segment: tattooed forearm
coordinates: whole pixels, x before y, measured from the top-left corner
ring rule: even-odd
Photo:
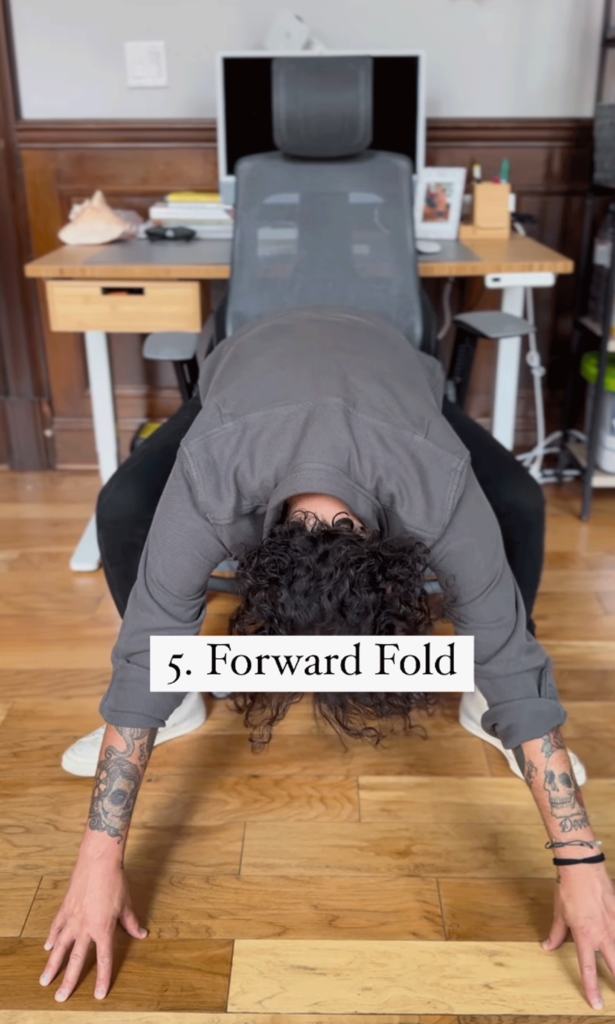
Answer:
[[[106,832],[110,837],[118,840],[118,846],[125,840],[143,775],[151,753],[157,730],[147,729],[116,728],[125,748],[121,750],[110,744],[102,751],[96,774],[93,794],[89,812],[89,829],[93,831]]]
[[[542,750],[546,758],[544,769],[544,788],[547,793],[552,817],[557,820],[560,832],[566,834],[588,828],[589,822],[580,788],[577,783],[568,759],[561,756],[566,749],[560,730],[555,729],[542,739]]]
[[[527,760],[524,753],[523,748],[520,746],[513,749],[514,756],[526,782],[531,789],[533,781],[539,771],[532,760]]]
[[[559,728],[557,728],[542,738],[542,746],[541,748],[546,757],[549,758],[558,750],[565,750],[565,745]]]
[[[554,836],[579,832],[590,827],[581,791],[576,781],[566,750],[561,731],[557,728],[540,739],[524,745],[526,749],[519,747],[514,750],[514,755],[526,781],[533,791],[535,798],[544,809],[543,814],[546,823]],[[534,760],[529,759],[527,748],[531,749]]]

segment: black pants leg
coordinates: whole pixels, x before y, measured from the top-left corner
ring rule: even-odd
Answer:
[[[539,485],[511,454],[482,427],[455,405],[444,399],[443,414],[470,452],[472,468],[496,516],[502,533],[507,560],[521,592],[527,612],[529,628],[533,630],[531,617],[540,582],[544,556],[545,520],[545,506],[543,494]]]
[[[202,407],[198,394],[186,403],[121,465],[100,492],[97,505],[97,531],[103,569],[112,596],[120,614],[124,615],[129,596],[136,580],[140,559],[157,506],[174,465],[181,442]]]

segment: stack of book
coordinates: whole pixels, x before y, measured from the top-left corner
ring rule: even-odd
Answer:
[[[233,222],[232,209],[221,204],[219,194],[204,192],[177,192],[166,195],[164,200],[153,205],[149,211],[150,222],[154,225],[167,227],[176,226],[188,227],[195,231],[198,238],[207,239],[230,240],[233,234]]]

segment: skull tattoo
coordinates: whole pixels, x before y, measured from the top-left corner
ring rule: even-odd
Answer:
[[[129,824],[136,799],[141,777],[138,767],[126,759],[122,758],[104,765],[97,775],[89,822],[90,828],[96,831],[105,831],[113,838],[121,838],[123,832]]]
[[[557,773],[552,770],[546,769],[544,787],[548,794],[552,815],[556,817],[568,817],[576,811],[576,787],[570,775],[566,772]]]

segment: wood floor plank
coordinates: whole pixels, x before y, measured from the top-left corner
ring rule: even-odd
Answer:
[[[17,590],[12,591],[4,586],[0,598],[0,614],[3,618],[7,634],[10,630],[13,622],[24,616],[30,617],[31,624],[39,628],[43,622],[45,628],[59,625],[64,628],[70,622],[91,619],[100,606],[103,599],[103,594],[63,593],[53,595],[52,591],[40,590],[34,594]]]
[[[613,582],[614,573],[607,574],[610,578],[610,584],[608,590],[606,585],[607,581],[597,581],[596,585],[599,589],[597,595],[599,601],[605,615],[611,618],[613,625],[613,618],[615,615],[615,586]]]
[[[21,728],[37,732],[48,731],[57,731],[66,734],[68,728],[72,736],[77,737],[83,736],[104,724],[99,712],[100,701],[105,691],[105,684],[84,684],[85,696],[64,696],[59,700],[51,694],[37,698],[16,696],[11,702],[12,716],[9,724],[14,731]]]
[[[42,785],[26,784],[19,780],[0,780],[0,805],[2,809],[2,819],[5,830],[29,829],[40,834],[47,832],[77,832],[85,828],[91,796],[93,780],[72,778],[66,776],[65,780],[49,782]]]
[[[560,638],[551,639],[540,634],[540,641],[545,647],[559,669],[580,669],[586,671],[605,669],[610,670],[615,661],[615,642],[607,639],[595,640],[564,640]]]
[[[567,615],[558,615],[552,612],[545,613],[540,610],[537,603],[535,618],[536,630],[541,642],[549,652],[555,652],[559,650],[566,651],[571,649],[571,644],[594,644],[598,654],[604,654],[599,647],[604,643],[609,646],[613,636],[613,623],[611,617],[604,615],[600,605],[600,617],[592,617],[585,621],[581,621],[577,610],[573,610]]]
[[[496,824],[423,824],[419,830],[415,824],[389,823],[338,824],[310,823],[247,823],[241,871],[242,875],[286,874],[290,862],[298,874],[331,877],[338,875],[405,875],[498,878],[524,877],[551,878],[554,871],[549,854],[544,848],[546,835],[537,811],[533,824],[502,827]],[[608,858],[610,849],[615,849],[615,826],[601,826],[600,835]]]
[[[254,820],[284,820],[359,821],[357,782],[350,776],[263,776],[195,777],[191,775],[164,775],[152,769],[146,776],[139,795],[133,820],[135,826],[172,828],[185,825],[202,826]],[[92,780],[67,778],[42,785],[24,785],[23,779],[0,782],[0,801],[4,825],[17,826],[27,824],[41,831],[49,829],[76,830],[84,827],[92,789]]]
[[[463,1015],[459,1017],[458,1024],[612,1024],[615,1018],[611,1016],[603,1016],[593,1011],[586,1014],[564,1015],[531,1016],[514,1014]]]
[[[189,827],[169,829],[133,828],[129,837],[126,860],[127,870],[137,875],[144,870],[155,871],[161,874],[172,869],[180,873],[235,874],[239,871],[243,838],[243,824],[193,828]],[[84,831],[37,831],[24,826],[18,829],[8,829],[0,834],[0,862],[4,871],[20,875],[31,875],[42,868],[42,873],[71,875]]]
[[[52,516],[64,519],[77,519],[80,523],[87,522],[92,510],[91,504],[85,502],[55,501],[51,509],[51,504],[48,500],[42,501],[39,495],[35,500],[27,501],[10,501],[0,500],[0,519],[12,521],[33,520],[45,521]]]
[[[547,567],[543,572],[540,583],[540,594],[555,593],[572,595],[572,604],[575,595],[599,593],[613,594],[615,590],[615,575],[612,569],[569,568],[557,568]]]
[[[90,510],[100,488],[100,481],[97,472],[52,473],[40,472],[20,472],[16,473],[0,473],[0,500],[26,506],[29,503],[59,504],[78,502],[86,503]]]
[[[580,989],[576,952],[569,943],[553,954],[544,953],[536,943],[468,942],[448,943],[402,942],[286,942],[274,940],[238,940],[235,945],[228,1006],[230,1011],[304,1013],[317,1012],[325,1007],[328,1012],[350,1013],[381,1012],[457,1013],[461,1014],[502,1013],[534,1014],[541,1013],[585,1013],[588,1007]],[[615,992],[611,984],[603,984],[606,1013],[615,1012]],[[603,980],[607,972],[601,967]]]
[[[546,551],[544,558],[544,572],[550,572],[551,570],[566,571],[574,571],[589,570],[593,567],[589,564],[589,558],[575,551],[570,550],[568,551]],[[609,569],[608,565],[603,567],[596,565],[595,568],[602,568]],[[551,505],[548,513],[550,522],[551,510]]]
[[[362,822],[418,822],[434,824],[441,823],[528,824],[536,820],[538,813],[533,799],[526,785],[507,769],[501,778],[481,779],[391,777],[377,776],[359,776],[359,789]],[[601,825],[609,824],[615,827],[615,781],[603,779],[590,780],[584,788],[584,795],[593,819]],[[507,763],[499,756],[505,768]]]
[[[56,552],[65,551],[70,553],[71,548],[79,539],[84,527],[81,519],[67,519],[60,515],[56,515],[54,511],[44,517],[44,529],[39,519],[21,518],[8,520],[0,518],[0,548],[35,551],[45,549]]]
[[[583,594],[583,615],[580,615],[575,601],[571,601],[569,593],[559,591],[553,593],[540,591],[533,614],[536,626],[537,634],[543,642],[550,643],[556,640],[578,640],[582,642],[589,640],[608,640],[613,638],[612,625],[596,593],[592,592]]]
[[[214,774],[196,780],[193,775],[166,775],[153,771],[140,793],[135,820],[140,824],[154,826],[164,820],[166,828],[187,823],[195,826],[248,820],[273,821],[359,821],[359,805],[356,780],[350,776],[298,775],[273,777],[256,775],[220,777]]]
[[[71,628],[65,635],[56,631],[45,636],[38,636],[36,644],[24,644],[23,635],[30,635],[29,623],[24,617],[14,624],[14,630],[10,636],[6,636],[1,640],[3,664],[10,670],[64,671],[68,669],[87,671],[94,669],[105,669],[107,673],[107,686],[110,680],[110,654],[118,631],[109,627],[90,628],[86,632],[82,623],[77,634]]]
[[[139,919],[148,929],[152,938],[169,940],[186,939],[284,938],[288,940],[341,938],[351,940],[365,938],[442,940],[444,936],[437,885],[433,879],[366,877],[337,878],[291,877],[247,877],[168,874],[163,875],[132,871],[130,875],[130,889],[134,907]],[[24,937],[45,938],[66,891],[67,877],[44,876],[23,932]]]
[[[59,708],[64,700],[88,698],[100,700],[108,687],[110,679],[110,664],[101,668],[75,669],[66,669],[54,670],[46,667],[30,670],[0,669],[0,699],[12,700],[16,695],[35,701],[49,701]]]
[[[277,777],[291,774],[356,776],[360,771],[370,774],[448,775],[453,770],[460,776],[488,776],[489,771],[483,744],[468,734],[448,738],[430,737],[426,739],[418,735],[394,737],[378,748],[356,741],[349,741],[346,749],[332,731],[322,735],[307,735],[299,745],[292,734],[275,735],[268,750],[254,755],[249,745],[247,734],[213,735],[205,736],[201,729],[194,733],[154,749],[150,770],[167,774],[192,774],[201,778],[212,772],[222,776],[254,774]],[[62,753],[78,737],[79,732],[22,730],[18,717],[13,728],[10,709],[0,728],[0,779],[20,778],[24,783],[35,783],[42,777],[49,781],[59,781],[66,778],[60,764]]]
[[[550,916],[553,871],[541,823],[526,789],[495,750],[463,732],[458,721],[458,696],[450,695],[432,718],[418,719],[430,738],[394,738],[381,750],[349,742],[347,753],[329,730],[314,722],[307,699],[291,710],[264,756],[252,755],[240,717],[208,697],[209,720],[197,734],[156,749],[139,802],[126,856],[131,890],[161,952],[148,965],[144,945],[133,953],[146,965],[126,968],[128,985],[142,1002],[98,1005],[91,1000],[62,1009],[35,983],[33,999],[23,996],[23,1010],[0,1011],[0,1024],[47,1024],[69,1010],[73,1024],[91,1024],[92,1010],[111,1024],[349,1024],[456,1024],[464,1003],[452,1004],[450,1016],[384,1014],[340,1013],[276,1013],[259,1004],[259,1012],[223,1013],[200,1001],[198,958],[189,953],[184,980],[191,1020],[158,996],[173,992],[173,971],[182,943],[280,940],[289,958],[307,940],[323,948],[342,939],[349,955],[375,942],[383,946],[429,944],[445,954],[434,990],[441,997],[455,946],[484,940],[498,965],[497,943],[516,941],[543,957],[536,945]],[[120,622],[102,574],[71,574],[67,563],[99,489],[95,474],[4,474],[0,476],[0,799],[3,812],[0,863],[12,873],[10,893],[0,885],[0,921],[16,936],[27,913],[25,933],[42,959],[40,943],[63,896],[82,835],[92,782],[67,776],[59,766],[64,747],[101,723],[97,707],[110,679],[110,655]],[[579,486],[548,487],[548,547],[537,613],[540,638],[554,659],[560,693],[570,715],[564,735],[589,767],[586,801],[608,852],[615,843],[615,759],[610,752],[615,715],[615,637],[612,600],[615,589],[615,496],[597,494],[590,524],[579,522]],[[492,1009],[464,1015],[463,1024],[556,1024],[513,1003],[507,1015]],[[203,632],[224,635],[236,599],[218,593],[210,598]],[[560,990],[580,996],[574,1024],[597,1020],[578,991],[574,959]],[[399,980],[380,973],[393,997],[414,983],[416,963]],[[321,977],[295,959],[304,986],[317,992]],[[519,973],[518,998],[534,990]],[[369,987],[359,959],[353,980]],[[47,873],[32,905],[32,882]],[[446,917],[450,942],[443,943],[442,910]],[[11,958],[19,973],[29,955]],[[557,1024],[572,1017],[558,1004]],[[364,821],[357,822],[358,781]]]
[[[68,602],[81,596],[85,599],[98,598],[102,601],[109,597],[105,581],[98,574],[74,573],[67,575],[70,571],[65,564],[58,566],[47,566],[39,570],[38,582],[32,568],[20,568],[16,558],[2,559],[6,552],[0,552],[0,575],[2,595],[14,598],[21,596],[33,595],[35,602],[42,605],[44,601],[52,611],[54,593],[56,598]]]
[[[95,1019],[98,1024],[458,1024],[458,1018],[454,1015],[380,1014],[305,1014],[299,1015],[258,1013],[254,1014],[215,1013],[201,1012],[197,1014],[167,1011],[149,1012],[125,1011],[107,1011],[98,1005]],[[0,1010],[0,1024],[57,1024],[62,1019],[58,1011],[53,1010],[7,1011]],[[67,1018],[71,1024],[92,1024],[92,1013],[88,1011],[71,1010],[68,1003]],[[589,1024],[589,1020],[561,1018],[557,1024]],[[605,1018],[591,1017],[592,1024],[604,1024]],[[540,1018],[546,1024],[556,1024],[554,1019]],[[519,1024],[518,1018],[514,1023],[511,1018],[508,1024]]]
[[[563,731],[566,741],[573,741],[577,738],[596,738],[600,736],[612,737],[615,733],[615,699],[610,701],[591,700],[581,701],[566,700],[565,708],[569,716]]]
[[[74,732],[61,732],[57,730],[45,732],[24,731],[11,726],[11,714],[10,710],[0,727],[0,778],[4,781],[19,780],[24,784],[32,784],[44,779],[46,783],[67,781],[66,774],[60,765],[63,751],[79,737]]]
[[[41,876],[37,874],[28,875],[17,875],[9,874],[3,870],[0,874],[0,937],[16,937],[20,936],[41,881]]]
[[[57,578],[61,579],[63,573],[66,586],[66,578],[67,566],[70,559],[65,550],[56,551],[43,548],[36,550],[22,550],[18,547],[8,546],[0,549],[0,570],[3,579],[11,580],[13,573],[21,573],[24,586],[32,583],[36,578],[37,571],[40,579],[45,573],[57,574]],[[90,580],[95,580],[98,586],[98,577],[87,575]]]
[[[419,822],[432,824],[443,823],[516,823],[522,825],[532,821],[536,814],[535,804],[527,788],[522,781],[513,777],[498,779],[425,778],[396,776],[359,776],[361,822]]]
[[[114,982],[104,1004],[106,1010],[179,1011],[198,1011],[221,1012],[225,1011],[233,943],[213,940],[177,940],[170,942],[148,938],[142,941],[130,940],[118,931],[116,939],[116,958]],[[0,1008],[13,1010],[61,1009],[52,996],[59,986],[59,980],[44,989],[37,982],[47,957],[39,939],[0,940]],[[95,976],[92,967],[94,956],[91,950],[89,958],[89,969],[67,1005],[72,1010],[98,1011],[100,1004],[93,996]]]
[[[488,770],[483,745],[466,733],[462,736],[443,739],[435,738],[424,739],[419,736],[393,737],[377,748],[358,741],[349,741],[346,749],[333,731],[320,735],[306,735],[299,744],[292,735],[275,735],[268,749],[262,753],[252,754],[246,735],[212,735],[205,739],[195,733],[171,744],[165,744],[154,751],[156,770],[169,773],[214,772],[220,775],[251,774],[278,776],[291,774],[356,775],[361,771],[371,774],[397,774],[436,775],[450,774],[452,763],[460,776],[488,776]],[[22,763],[30,758],[23,754]],[[0,771],[3,756],[0,752]]]
[[[612,523],[605,520],[582,524],[573,531],[567,518],[558,518],[554,516],[550,520],[546,540],[546,551],[577,551],[581,555],[596,553],[615,555],[615,539]]]
[[[607,666],[601,669],[592,669],[588,666],[569,666],[557,665],[556,677],[558,689],[561,700],[567,708],[568,701],[615,701],[615,669]]]
[[[497,880],[442,878],[439,883],[447,939],[458,941],[520,941],[541,942],[548,936],[552,922],[555,879],[498,878]]]

